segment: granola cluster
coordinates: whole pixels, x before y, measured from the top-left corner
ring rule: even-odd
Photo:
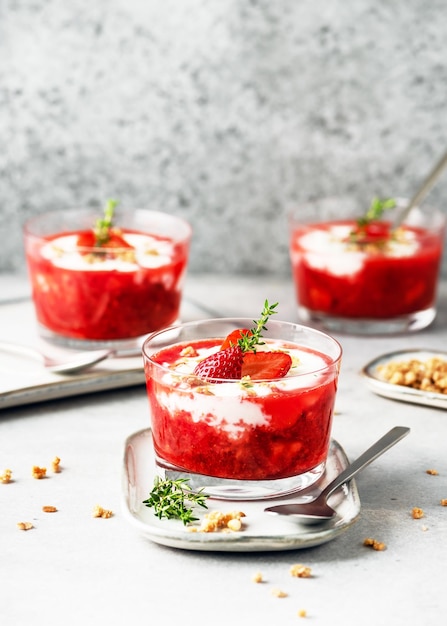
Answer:
[[[386,549],[386,544],[377,540],[369,537],[364,539],[363,544],[363,545],[367,547],[371,547],[374,550],[378,551],[382,551]]]
[[[202,520],[200,526],[192,526],[187,529],[191,532],[203,532],[205,533],[221,531],[228,532],[236,532],[242,530],[242,520],[245,516],[245,513],[238,511],[233,511],[228,513],[224,513],[219,511],[213,511],[206,514]]]
[[[98,504],[94,506],[93,513],[93,517],[107,519],[113,516],[113,512],[110,510],[105,509],[99,505]]]
[[[5,469],[0,475],[0,483],[6,484],[12,481],[12,471],[9,469]]]
[[[378,366],[378,372],[387,382],[420,390],[444,394],[447,394],[447,361],[438,356],[423,361],[418,359],[411,359],[407,361],[394,361]]]

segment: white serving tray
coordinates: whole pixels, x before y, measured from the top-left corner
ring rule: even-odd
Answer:
[[[301,496],[297,494],[283,498],[242,501],[220,500],[209,498],[207,501],[208,511],[201,508],[197,511],[199,517],[212,510],[225,511],[242,510],[245,514],[243,531],[229,533],[217,532],[207,533],[191,532],[178,520],[157,519],[152,510],[142,503],[149,495],[157,473],[150,430],[146,429],[131,435],[126,441],[124,453],[123,482],[124,511],[127,518],[137,530],[150,540],[163,545],[187,550],[239,552],[292,550],[311,547],[328,542],[348,530],[360,514],[360,502],[356,485],[354,479],[330,501],[337,513],[334,519],[329,522],[313,526],[305,526],[289,517],[269,515],[263,511],[267,506],[284,502],[297,501],[309,498],[309,490]],[[313,490],[319,491],[349,464],[345,454],[338,442],[332,441],[325,473]]]

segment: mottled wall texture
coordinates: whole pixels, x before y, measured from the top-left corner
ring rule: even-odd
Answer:
[[[25,218],[43,211],[78,206],[100,206],[107,197],[119,198],[122,206],[158,209],[186,217],[194,227],[190,271],[232,273],[289,272],[286,207],[312,197],[350,194],[368,204],[373,196],[408,196],[445,149],[447,136],[447,0],[151,0],[0,0],[0,272],[23,270],[21,230]],[[429,201],[447,211],[447,174],[430,194]]]

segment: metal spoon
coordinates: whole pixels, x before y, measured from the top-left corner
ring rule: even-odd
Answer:
[[[419,204],[431,189],[444,169],[447,165],[447,151],[440,159],[426,177],[421,184],[405,208],[397,217],[393,224],[393,229],[397,228],[406,218],[414,207]]]
[[[290,516],[304,524],[314,524],[332,519],[336,514],[335,510],[326,503],[331,494],[404,437],[410,432],[410,428],[397,426],[392,429],[374,444],[352,463],[331,482],[325,488],[315,499],[309,502],[301,504],[297,503],[282,504],[266,508],[265,512],[272,514],[276,514]]]
[[[49,356],[38,349],[23,345],[6,342],[0,342],[0,350],[3,351],[28,357],[39,360],[49,372],[63,374],[69,374],[79,372],[91,368],[91,367],[113,355],[115,351],[108,349],[91,351],[79,352],[63,359]]]

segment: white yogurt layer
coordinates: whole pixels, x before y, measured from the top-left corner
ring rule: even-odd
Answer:
[[[129,272],[134,271],[140,267],[149,268],[159,268],[171,263],[174,256],[174,246],[170,241],[160,240],[152,236],[138,233],[122,233],[123,239],[134,248],[135,257],[133,261],[124,255],[111,256],[110,258],[103,257],[97,262],[92,262],[88,256],[79,253],[77,246],[78,235],[65,235],[54,239],[42,247],[41,255],[52,262],[56,266],[66,269],[88,271],[114,271]]]
[[[317,353],[304,350],[297,347],[284,349],[284,345],[278,340],[259,347],[259,350],[283,350],[292,357],[292,367],[284,378],[278,379],[273,383],[242,380],[215,384],[204,384],[198,389],[190,384],[187,377],[192,375],[197,364],[207,356],[216,352],[216,348],[197,350],[197,356],[186,356],[173,363],[162,364],[171,369],[163,377],[163,383],[171,387],[169,392],[157,392],[157,400],[171,413],[188,412],[194,422],[204,422],[223,431],[235,438],[249,427],[268,425],[272,417],[264,412],[262,403],[252,402],[253,398],[262,398],[274,393],[318,386],[325,380],[324,370],[328,365],[327,361]],[[179,374],[187,376],[184,381],[179,378]],[[204,394],[204,387],[208,389]]]
[[[346,224],[340,225],[338,224],[323,228],[316,228],[297,238],[298,247],[303,251],[306,263],[314,269],[323,270],[333,275],[340,276],[346,276],[353,275],[361,271],[366,259],[372,257],[368,252],[354,247],[346,242],[352,230],[352,225]],[[402,229],[398,240],[387,241],[386,256],[394,258],[413,256],[419,248],[415,233],[408,230]],[[299,258],[291,260],[298,262]]]

